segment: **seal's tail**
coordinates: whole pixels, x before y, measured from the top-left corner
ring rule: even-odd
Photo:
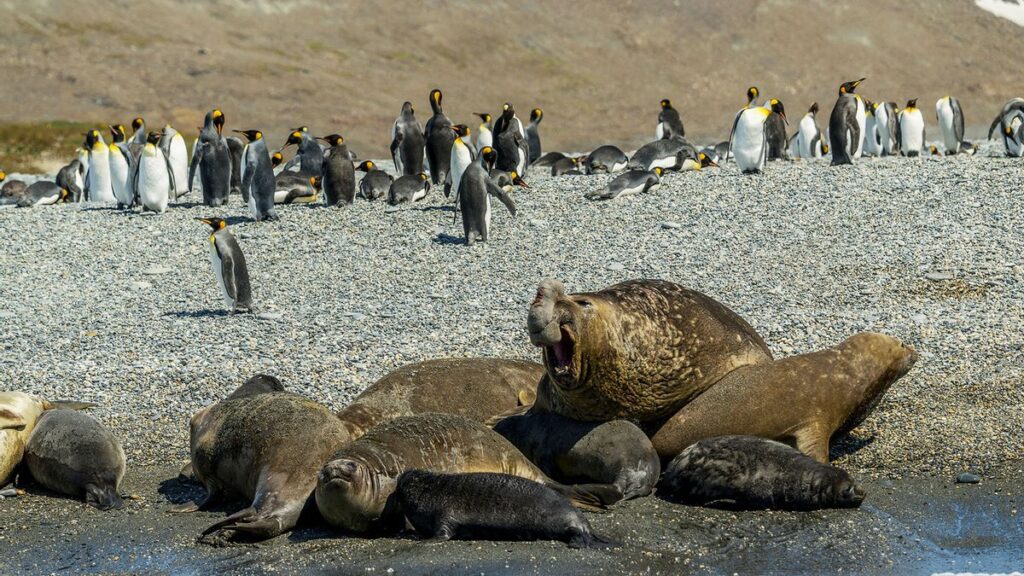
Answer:
[[[566,485],[552,482],[549,486],[567,498],[577,508],[590,511],[603,511],[609,506],[623,499],[623,495],[619,488],[612,484],[588,484]]]

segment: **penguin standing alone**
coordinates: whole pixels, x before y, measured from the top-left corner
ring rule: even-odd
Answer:
[[[768,152],[768,145],[766,125],[767,120],[770,115],[779,114],[786,123],[784,107],[780,101],[773,99],[768,102],[768,108],[757,106],[743,109],[736,116],[730,138],[730,145],[728,154],[734,158],[739,168],[744,174],[761,173],[764,167]]]
[[[399,176],[406,175],[415,175],[423,172],[424,155],[425,143],[423,129],[414,116],[414,109],[411,103],[406,101],[403,105],[402,109],[392,128],[392,142],[390,148],[394,164]]]
[[[252,312],[252,302],[249,276],[245,258],[236,239],[227,229],[227,222],[220,218],[196,218],[212,227],[212,232],[209,238],[209,255],[212,268],[222,292],[225,304],[231,313],[242,311]]]
[[[831,114],[829,122],[829,130],[830,146],[832,153],[832,165],[852,164],[854,158],[859,158],[861,154],[861,145],[863,137],[862,127],[865,123],[861,119],[865,117],[864,103],[861,97],[853,92],[865,78],[862,79],[843,83],[839,89],[839,95]]]
[[[821,143],[821,135],[816,120],[816,115],[819,110],[818,102],[814,102],[800,122],[796,136],[797,156],[801,158],[818,158],[822,156]]]
[[[503,113],[496,123],[494,131],[495,145],[494,147],[497,153],[497,167],[502,170],[509,171],[514,171],[521,175],[525,175],[529,159],[529,144],[525,136],[525,131],[521,122],[516,115],[514,107],[511,103],[504,103],[503,108]]]
[[[917,102],[916,98],[908,101],[906,107],[898,113],[900,150],[908,157],[919,157],[924,146],[925,138],[925,127],[922,113],[916,106]]]
[[[543,110],[540,108],[536,108],[531,111],[529,126],[526,127],[526,137],[529,148],[529,164],[532,164],[540,158],[542,154],[541,144],[539,132],[539,126],[543,118]]]
[[[242,176],[241,187],[243,194],[248,194],[248,206],[253,218],[258,221],[279,219],[274,204],[275,194],[277,187],[270,159],[270,155],[261,131],[252,129],[234,132],[244,135],[248,141],[242,153]]]
[[[435,88],[430,93],[430,103],[434,114],[426,123],[424,135],[426,143],[426,154],[432,182],[435,185],[445,183],[450,169],[450,156],[453,142],[455,138],[452,129],[452,123],[443,111],[442,104],[443,96],[440,90]]]
[[[954,155],[960,152],[964,144],[964,126],[965,122],[961,105],[956,97],[946,96],[936,101],[936,117],[941,130],[947,155]]]
[[[321,139],[331,146],[325,156],[323,164],[323,179],[321,183],[326,199],[326,204],[330,206],[341,204],[352,204],[355,196],[355,176],[352,162],[349,158],[349,152],[342,136],[337,134],[332,134]]]
[[[481,119],[481,123],[479,126],[476,141],[476,149],[478,153],[484,148],[493,146],[493,136],[491,128],[491,122],[492,118],[489,113],[473,113]]]
[[[685,130],[679,112],[672,105],[670,99],[663,99],[660,103],[662,110],[659,112],[655,138],[657,140],[664,139],[685,138]]]
[[[173,170],[158,144],[162,133],[154,131],[149,134],[145,145],[138,158],[138,168],[134,172],[133,188],[136,192],[144,210],[149,210],[162,215],[166,210],[170,196],[174,194],[175,184],[173,178]]]
[[[206,115],[193,156],[193,161],[189,174],[189,189],[194,188],[194,176],[198,170],[205,204],[216,207],[226,204],[229,196],[232,171],[231,154],[226,140],[222,133],[225,122],[224,114],[218,109],[214,109]]]
[[[463,220],[463,227],[467,245],[473,246],[478,238],[483,241],[488,241],[491,221],[491,205],[490,196],[494,196],[502,202],[514,218],[516,214],[516,209],[513,201],[490,177],[483,164],[486,161],[482,158],[477,162],[473,162],[465,168],[460,182],[458,202]]]

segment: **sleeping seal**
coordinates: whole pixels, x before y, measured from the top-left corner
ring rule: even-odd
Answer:
[[[197,480],[204,485],[207,495],[200,501],[174,509],[185,512],[201,509],[225,496],[236,496],[251,502],[250,506],[231,515],[207,528],[199,539],[203,542],[217,544],[241,538],[267,540],[293,528],[315,487],[317,472],[335,451],[349,441],[349,434],[342,422],[326,407],[304,397],[285,391],[276,378],[260,375],[250,379],[226,399],[198,411],[191,420],[190,438],[192,469]]]
[[[704,438],[737,434],[773,439],[790,445],[821,462],[828,462],[830,437],[847,432],[863,421],[893,383],[909,371],[917,359],[916,351],[891,337],[875,333],[858,333],[833,348],[762,364],[740,367],[726,376],[704,393],[675,413],[651,438],[662,458],[671,458],[688,446]]]
[[[514,475],[544,484],[567,496],[575,505],[596,508],[618,501],[622,496],[615,486],[598,485],[568,486],[555,482],[544,474],[504,438],[480,423],[455,415],[429,413],[403,417],[378,425],[334,454],[320,472],[315,491],[316,502],[322,517],[335,527],[352,532],[378,532],[395,530],[400,519],[392,497],[398,477],[407,470],[420,469],[435,472],[493,472]]]
[[[439,474],[421,470],[403,472],[398,478],[395,493],[397,504],[403,516],[419,534],[436,541],[453,539],[522,540],[561,540],[573,548],[608,548],[612,543],[595,534],[581,512],[575,508],[561,495],[547,486],[520,477],[494,473]]]
[[[542,365],[530,361],[493,358],[448,358],[423,361],[400,367],[381,378],[356,397],[349,406],[337,413],[349,429],[352,439],[358,438],[375,425],[398,417],[429,412],[436,412],[461,415],[478,422],[485,422],[495,416],[533,403],[536,396],[536,388],[545,371]]]
[[[658,492],[687,503],[745,509],[810,510],[824,508],[855,508],[860,506],[865,494],[845,471],[819,462],[782,443],[748,436],[722,436],[699,441],[682,451],[668,466]]]
[[[21,392],[8,391],[0,393],[0,487],[5,485],[12,479],[12,473],[22,460],[25,447],[40,417],[45,411],[57,408],[81,409],[94,406],[90,403],[62,402],[49,402]]]
[[[25,461],[27,469],[35,481],[49,490],[75,497],[84,497],[87,504],[101,510],[118,509],[123,507],[123,501],[118,491],[126,469],[124,452],[117,438],[95,418],[84,413],[71,410],[49,410],[41,416],[25,448]]]

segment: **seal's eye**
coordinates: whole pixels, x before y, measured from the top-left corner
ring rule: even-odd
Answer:
[[[586,308],[593,308],[593,304],[589,300],[585,300],[581,299],[576,301],[581,307]]]

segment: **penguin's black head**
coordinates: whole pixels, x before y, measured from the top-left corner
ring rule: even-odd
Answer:
[[[477,116],[482,120],[482,122],[486,123],[490,123],[492,118],[490,114],[486,113],[475,113],[473,114]]]
[[[357,170],[367,172],[374,170],[376,166],[375,166],[374,162],[368,160],[363,162],[355,168]]]
[[[915,109],[917,106],[917,98],[913,98],[915,99],[908,100],[908,101],[905,108],[908,109]]]
[[[133,134],[144,127],[145,125],[144,119],[140,117],[137,117],[132,120],[132,124]]]
[[[412,103],[408,101],[407,101],[403,103],[402,109],[402,113],[405,114],[412,114],[414,113],[414,109]]]
[[[758,98],[759,94],[758,87],[752,86],[748,88],[747,92],[748,104],[751,103]]]
[[[85,137],[84,146],[86,149],[90,149],[100,140],[99,131],[95,130],[90,130],[84,134]]]
[[[309,131],[308,126],[304,125],[298,126],[300,127],[290,129],[290,131],[294,132],[296,131],[305,133]]]
[[[516,171],[511,171],[509,175],[512,183],[518,186],[525,188],[529,188],[528,184],[522,178]]]
[[[332,146],[338,146],[344,143],[344,139],[341,135],[337,134],[332,134],[325,137],[317,138],[326,142]]]
[[[261,131],[254,129],[247,130],[232,130],[236,133],[243,134],[247,138],[249,142],[253,142],[259,140],[263,138],[263,134]]]
[[[225,118],[223,112],[219,109],[214,109],[211,113],[213,123],[217,131],[218,135],[222,134],[223,128],[225,124]]]
[[[442,104],[443,95],[439,89],[436,88],[431,91],[429,96],[432,109],[436,112],[441,110]]]
[[[661,99],[660,104],[662,109],[668,109],[672,108],[671,100],[667,99]]]
[[[220,218],[212,217],[214,218],[195,218],[198,220],[205,223],[211,227],[215,231],[220,230],[226,228],[227,223],[224,219]]]
[[[484,166],[489,169],[493,168],[497,158],[496,152],[491,146],[486,146],[480,150],[480,156],[484,162]]]
[[[456,125],[452,125],[452,129],[457,137],[462,138],[468,138],[470,135],[470,131],[468,127],[464,124],[460,124]]]
[[[120,125],[110,125],[109,127],[112,138],[114,143],[124,142],[126,138],[126,131],[124,125],[118,124]]]
[[[811,106],[808,111],[809,114],[815,115],[817,114],[819,110],[819,106],[817,102],[814,102]]]
[[[718,167],[718,164],[713,161],[707,154],[702,152],[698,154],[698,158],[700,162],[701,168],[714,167]]]
[[[866,114],[870,114],[873,115],[875,108],[875,107],[874,103],[869,100],[865,98],[864,99],[865,110]]]
[[[534,108],[531,112],[530,118],[532,122],[536,122],[538,123],[542,120],[543,116],[543,110],[539,108]]]
[[[160,131],[150,131],[147,135],[146,142],[149,144],[157,145],[162,135]]]
[[[291,132],[284,146],[286,147],[290,145],[297,145],[301,144],[302,140],[303,133],[297,130]]]
[[[511,119],[515,115],[515,111],[514,107],[511,103],[507,102],[503,106],[503,110],[502,117],[507,119]]]
[[[271,161],[272,167],[276,168],[278,166],[283,162],[283,155],[281,151],[276,151],[271,154]]]
[[[782,102],[776,99],[771,99],[770,104],[771,112],[779,114],[788,126],[788,120],[785,113],[784,107]]]
[[[859,84],[863,82],[867,78],[863,78],[853,81],[845,82],[840,85],[839,92],[840,95],[845,94],[850,94],[854,93]]]

